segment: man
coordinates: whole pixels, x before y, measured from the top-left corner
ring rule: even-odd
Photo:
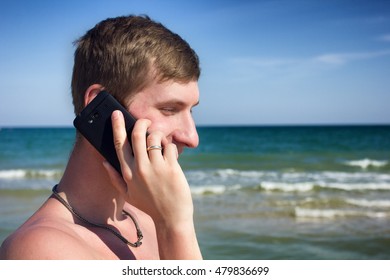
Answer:
[[[58,185],[53,188],[53,194],[31,218],[5,240],[0,251],[0,258],[5,259],[201,259],[201,255],[193,223],[193,206],[189,186],[177,160],[184,147],[197,147],[198,137],[191,113],[192,109],[200,101],[197,83],[200,73],[198,56],[182,38],[147,17],[129,16],[108,19],[99,23],[76,42],[75,60],[72,81],[73,101],[76,115],[104,89],[115,97],[138,119],[131,135],[126,135],[122,113],[116,110],[112,115],[115,148],[121,165],[122,176],[102,157],[84,137],[78,135],[63,176]],[[128,139],[133,143],[131,149]]]

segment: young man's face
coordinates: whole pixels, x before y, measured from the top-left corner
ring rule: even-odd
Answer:
[[[180,154],[185,147],[189,147],[194,148],[198,146],[199,140],[192,114],[192,108],[199,103],[199,94],[198,83],[194,81],[187,83],[178,83],[171,81],[159,83],[155,82],[134,96],[128,108],[131,114],[138,119],[149,119],[152,123],[148,132],[159,131],[163,133],[169,142],[176,144]]]

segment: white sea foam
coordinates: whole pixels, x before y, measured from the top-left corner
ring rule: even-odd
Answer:
[[[330,183],[321,185],[321,184],[310,182],[304,182],[292,183],[280,182],[264,181],[259,185],[245,186],[239,184],[228,186],[224,185],[214,184],[198,186],[191,186],[191,190],[193,194],[222,194],[226,192],[232,192],[242,190],[252,189],[252,188],[256,189],[260,186],[260,189],[269,192],[308,192],[313,191],[315,187],[319,187],[326,191],[326,189],[332,190],[353,191],[373,191],[377,190],[381,191],[386,190],[384,191],[390,190],[390,183],[384,183],[380,184],[370,183],[354,184]],[[390,208],[390,201],[387,202],[383,201],[378,201],[378,206],[383,205]],[[356,201],[354,202],[350,202],[350,204],[357,204],[360,202]],[[360,204],[364,204],[363,200]]]
[[[390,208],[390,200],[376,200],[358,199],[347,199],[346,202],[353,205],[365,207],[370,208]]]
[[[327,171],[317,172],[287,172],[265,171],[248,170],[220,169],[215,171],[189,171],[188,174],[195,178],[201,178],[201,179],[213,177],[221,179],[228,179],[230,180],[235,178],[258,179],[264,179],[266,178],[274,180],[289,181],[328,181],[372,181],[376,179],[383,181],[390,181],[390,174],[371,172],[355,172],[351,173],[347,172]]]
[[[244,178],[242,177],[253,178],[257,178],[267,176],[277,176],[278,172],[269,171],[265,171],[247,170],[243,170],[225,169],[217,169],[215,173],[218,177],[225,178],[239,177]]]
[[[192,194],[197,195],[204,195],[213,194],[218,195],[223,194],[227,192],[234,192],[240,189],[242,189],[242,186],[240,185],[227,186],[223,185],[206,185],[204,186],[192,186],[191,189]]]
[[[376,183],[331,183],[326,185],[326,187],[343,190],[346,191],[355,191],[376,190],[390,190],[390,183],[380,182]]]
[[[333,171],[311,172],[286,172],[246,170],[245,171],[230,169],[219,169],[221,170],[190,171],[186,174],[191,185],[196,186],[208,186],[223,185],[230,188],[232,186],[239,185],[243,188],[254,187],[261,185],[262,189],[270,191],[303,192],[310,191],[317,187],[332,189],[338,189],[346,191],[383,190],[390,190],[390,174],[364,171],[362,172],[339,172]]]
[[[240,174],[241,173],[237,170],[231,169],[219,169],[221,170],[217,170],[216,173],[218,176],[223,177],[236,176]]]
[[[196,187],[191,188],[192,195],[193,194],[197,195],[210,194],[220,194],[225,192],[226,191],[226,187],[222,185],[217,185],[211,186],[212,185],[208,186]]]
[[[25,170],[0,170],[0,178],[5,179],[10,179],[21,178],[25,177]]]
[[[364,159],[358,160],[346,161],[344,162],[346,165],[355,166],[359,167],[363,169],[367,169],[369,167],[382,167],[388,164],[388,161],[384,160],[375,160],[366,158]]]
[[[325,189],[337,189],[345,191],[353,191],[376,190],[390,190],[390,183],[362,183],[358,184],[354,183],[337,183],[315,182],[305,182],[295,183],[273,182],[262,182],[261,185],[262,188],[269,191],[274,191],[297,192],[305,192],[312,191],[316,185]]]
[[[313,189],[313,184],[311,183],[306,182],[300,183],[293,183],[273,182],[261,182],[261,187],[266,190],[269,191],[275,191],[296,192],[305,192],[309,191]]]
[[[57,177],[60,173],[62,171],[56,170],[40,170],[20,169],[12,169],[8,170],[0,170],[0,179],[12,180],[13,179],[21,179],[40,178],[52,178]]]
[[[347,214],[346,211],[342,210],[334,209],[308,209],[296,207],[295,210],[295,216],[298,218],[333,218],[341,216],[345,216]]]
[[[329,219],[349,217],[357,216],[361,216],[371,218],[385,218],[390,216],[390,213],[386,212],[364,211],[345,209],[309,209],[297,207],[295,209],[295,216],[298,218],[322,219]]]

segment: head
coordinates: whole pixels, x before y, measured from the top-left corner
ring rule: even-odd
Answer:
[[[129,100],[136,93],[143,89],[154,80],[163,81],[172,80],[178,82],[185,83],[198,80],[200,73],[198,57],[186,41],[160,24],[145,16],[122,16],[124,17],[110,18],[102,21],[75,42],[76,47],[72,80],[72,91],[75,113],[77,114],[84,108],[84,95],[88,87],[93,84],[100,84],[122,103]]]
[[[162,85],[195,85],[200,75],[199,61],[196,54],[185,40],[162,25],[145,16],[123,16],[115,18],[109,18],[99,23],[78,40],[75,43],[76,47],[72,80],[72,94],[75,113],[78,114],[85,106],[85,94],[92,85],[100,85],[124,105],[129,108],[132,103],[137,104],[137,99],[142,99],[142,95],[150,95],[155,99],[161,98],[161,88],[155,88]],[[139,118],[152,118],[153,116],[143,115],[137,112],[136,106],[129,111]],[[149,88],[156,89],[152,92]],[[185,144],[189,147],[193,144]]]

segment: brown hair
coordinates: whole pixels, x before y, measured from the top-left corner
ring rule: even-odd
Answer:
[[[200,74],[199,61],[198,57],[186,41],[160,24],[145,16],[124,16],[113,18],[109,18],[99,23],[78,40],[75,42],[76,48],[74,58],[74,65],[72,79],[72,94],[75,113],[77,114],[84,108],[84,93],[91,84],[100,84],[121,102],[125,103],[131,95],[143,89],[156,77],[159,81],[173,80],[179,82],[187,82],[199,79]]]

